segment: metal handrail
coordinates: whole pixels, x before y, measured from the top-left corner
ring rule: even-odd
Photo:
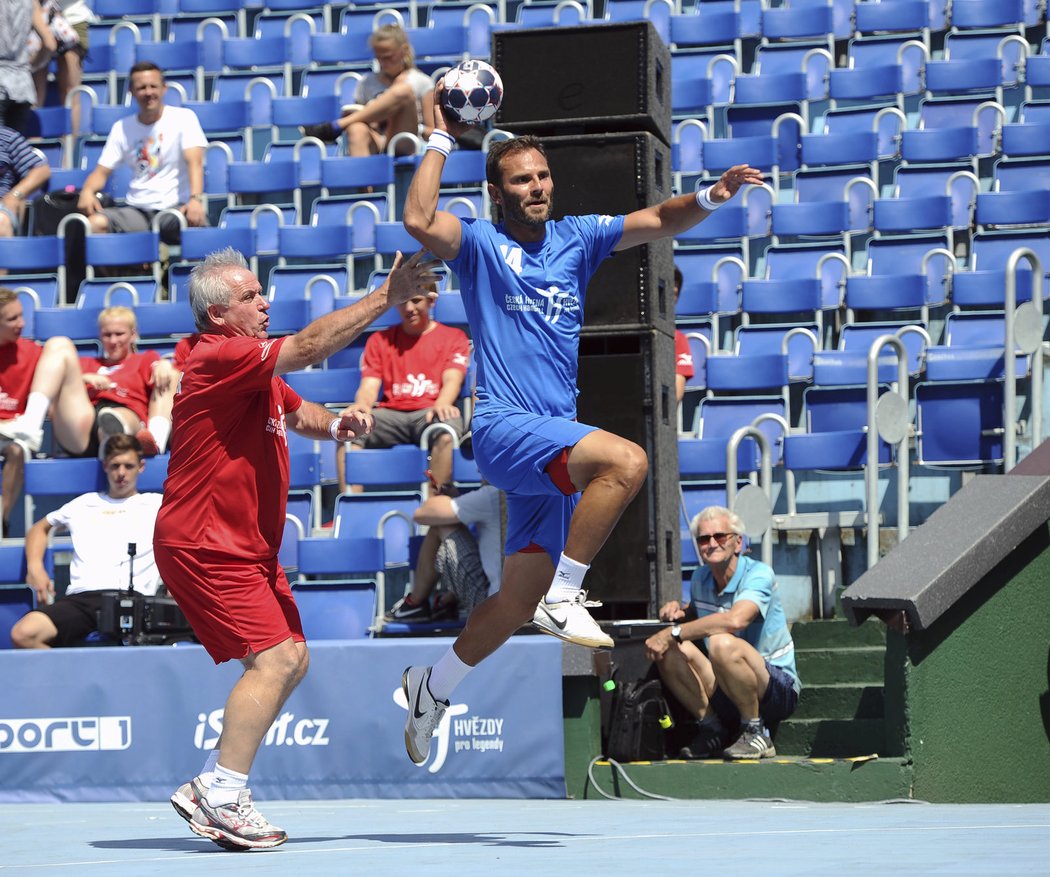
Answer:
[[[769,438],[756,427],[749,425],[737,429],[729,439],[726,448],[727,505],[732,510],[736,498],[737,466],[737,455],[739,443],[746,437],[751,437],[758,443],[760,452],[760,472],[759,485],[771,503],[772,489],[772,456]],[[767,566],[772,566],[772,531],[768,525],[762,536],[762,560]]]
[[[870,569],[879,560],[878,467],[879,436],[876,418],[876,409],[879,398],[878,358],[883,347],[889,345],[896,351],[898,360],[898,375],[897,388],[891,391],[902,395],[907,401],[908,373],[907,352],[903,342],[896,334],[886,334],[875,339],[868,352],[866,392],[867,424],[867,458],[865,466],[866,510],[868,532],[867,555],[867,564]],[[907,537],[909,529],[908,483],[909,461],[908,436],[906,431],[898,443],[897,463],[898,471],[898,538],[902,541]]]
[[[1004,471],[1009,471],[1016,463],[1016,356],[1015,321],[1017,286],[1017,265],[1023,259],[1027,260],[1032,268],[1033,282],[1031,302],[1039,317],[1038,324],[1042,326],[1043,296],[1043,283],[1041,263],[1036,253],[1028,248],[1018,248],[1007,259],[1004,310],[1005,335],[1004,340],[1005,385],[1004,390]],[[1042,394],[1043,346],[1041,341],[1033,353],[1032,374],[1030,385],[1032,432],[1032,448],[1037,447],[1041,442],[1042,428]]]

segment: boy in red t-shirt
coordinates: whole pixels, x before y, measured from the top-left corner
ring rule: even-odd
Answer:
[[[34,373],[42,352],[41,346],[30,340],[20,337],[25,325],[22,305],[15,290],[0,287],[0,421],[10,421],[24,412]],[[0,435],[0,457],[4,461],[1,481],[3,530],[6,535],[10,512],[23,487],[25,456],[31,449],[11,437]]]
[[[362,379],[350,409],[373,414],[376,425],[372,433],[355,441],[353,447],[384,448],[400,444],[418,444],[427,428],[438,422],[446,424],[455,432],[457,443],[464,431],[463,417],[456,403],[460,396],[469,361],[469,340],[462,330],[441,324],[430,317],[431,299],[418,296],[398,307],[401,324],[372,334],[366,342],[362,363]],[[436,429],[430,440],[432,481],[443,487],[451,481],[453,439],[449,431]],[[340,489],[345,492],[344,462],[340,454],[337,461]]]

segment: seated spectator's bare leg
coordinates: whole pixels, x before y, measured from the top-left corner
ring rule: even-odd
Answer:
[[[450,535],[457,525],[430,526],[421,544],[413,576],[411,592],[414,604],[420,604],[426,601],[430,596],[438,579],[438,575],[435,566],[436,555],[441,542]]]
[[[452,437],[446,432],[442,431],[431,445],[430,458],[430,468],[433,479],[439,486],[443,487],[452,481],[452,464],[453,446]]]
[[[353,157],[364,157],[381,153],[383,149],[383,140],[381,135],[364,122],[355,122],[346,127],[347,139],[347,147],[349,155]]]
[[[589,564],[605,542],[624,510],[640,489],[646,476],[648,463],[644,450],[634,443],[599,429],[587,435],[571,449],[568,460],[568,472],[573,484],[583,493],[572,516],[563,554],[580,564]]]
[[[110,224],[107,216],[100,210],[88,217],[91,230],[92,233],[108,233],[110,230]]]
[[[14,232],[10,219],[6,213],[0,213],[0,237],[12,237]],[[8,271],[4,268],[0,268],[0,277],[8,275]]]
[[[148,421],[146,427],[157,444],[159,453],[163,453],[167,446],[171,431],[172,410],[175,391],[178,385],[173,381],[165,391],[153,390],[148,406]]]
[[[466,626],[452,647],[460,660],[469,666],[475,666],[499,647],[521,626],[532,620],[537,604],[546,592],[555,571],[550,556],[545,552],[519,553],[506,557],[499,591],[478,605],[469,616]]]
[[[662,680],[672,694],[691,716],[701,720],[706,717],[711,693],[715,686],[715,676],[710,662],[697,646],[688,641],[677,648],[673,647],[667,650],[656,663]]]
[[[748,642],[734,635],[722,633],[711,636],[708,641],[708,652],[717,684],[736,705],[744,722],[759,718],[759,702],[769,683],[769,675],[763,658]]]
[[[58,634],[58,630],[50,618],[42,612],[32,611],[22,617],[11,629],[10,635],[14,648],[29,649],[45,649],[52,648],[50,644]]]
[[[10,442],[0,451],[0,455],[3,459],[2,480],[0,480],[0,491],[2,491],[2,508],[3,534],[7,536],[10,517],[15,502],[20,498],[24,482],[24,473],[25,455],[22,446],[15,442]]]
[[[89,399],[82,377],[77,351],[70,339],[62,336],[56,336],[46,342],[34,375],[31,393],[41,393],[51,400],[54,432],[57,440],[65,449],[75,454],[83,453],[88,446],[95,419],[95,411]]]
[[[219,762],[226,769],[245,774],[249,773],[258,748],[288,697],[304,676],[308,668],[309,658],[306,643],[296,643],[291,637],[278,645],[242,660],[246,670],[232,690],[225,705]]]

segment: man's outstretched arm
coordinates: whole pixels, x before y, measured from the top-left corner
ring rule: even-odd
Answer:
[[[707,217],[712,211],[701,206],[695,194],[689,193],[670,198],[659,204],[630,213],[625,218],[623,233],[619,242],[614,249],[620,251],[665,237],[677,235],[693,227]],[[761,172],[746,165],[737,165],[726,171],[715,184],[705,190],[712,204],[717,207],[731,198],[745,185],[760,185],[763,181]]]

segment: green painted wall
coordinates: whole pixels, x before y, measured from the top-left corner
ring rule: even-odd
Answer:
[[[591,760],[601,753],[600,702],[598,694],[599,679],[593,676],[564,676],[563,681],[563,723],[564,733],[566,797],[571,798],[584,798],[588,766]]]
[[[903,635],[890,630],[887,640],[886,710],[890,752],[903,751],[913,764],[913,797],[934,802],[1050,802],[1050,530],[1045,526],[1035,532],[927,630]],[[975,522],[975,537],[983,532]]]

